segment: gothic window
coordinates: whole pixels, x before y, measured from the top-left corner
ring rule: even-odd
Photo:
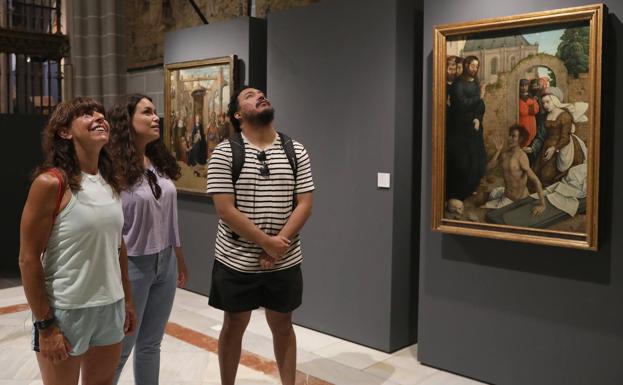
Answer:
[[[498,70],[498,59],[497,57],[493,57],[491,60],[490,65],[490,73],[493,75],[497,74]]]

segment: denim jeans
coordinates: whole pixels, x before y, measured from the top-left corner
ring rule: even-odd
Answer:
[[[158,385],[160,358],[160,348],[166,326],[172,307],[176,289],[177,271],[177,263],[173,248],[170,246],[155,254],[128,257],[128,269],[132,292],[132,297],[137,317],[138,326],[134,333],[124,338],[122,352],[119,364],[116,370],[114,385],[118,382],[121,372],[134,346],[134,376],[136,385]]]

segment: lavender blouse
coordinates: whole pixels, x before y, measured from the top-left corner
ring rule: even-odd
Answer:
[[[143,177],[141,181],[134,185],[132,189],[122,192],[121,196],[124,217],[123,236],[129,256],[142,256],[156,253],[169,246],[180,247],[180,242],[178,225],[177,196],[175,185],[168,177],[159,175],[154,168],[150,167],[157,177],[157,182],[163,191],[158,201],[154,196],[148,182],[147,177]]]

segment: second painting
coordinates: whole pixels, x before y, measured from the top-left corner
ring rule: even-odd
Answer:
[[[233,128],[227,116],[227,109],[230,97],[233,93],[236,86],[235,76],[236,56],[229,56],[204,60],[171,64],[165,66],[165,126],[163,139],[181,167],[182,175],[175,183],[178,191],[196,195],[205,195],[206,187],[207,163],[215,147],[224,140],[228,139],[233,132]]]
[[[435,32],[434,123],[433,133],[434,147],[433,193],[434,201],[433,228],[445,232],[579,248],[597,249],[597,215],[602,39],[603,5],[589,6],[437,27]]]

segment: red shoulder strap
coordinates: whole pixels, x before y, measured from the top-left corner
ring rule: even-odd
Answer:
[[[56,203],[54,213],[54,219],[56,218],[60,211],[60,207],[65,190],[64,181],[63,177],[60,171],[56,168],[52,168],[48,170],[48,171],[52,173],[59,181],[59,187],[57,193]]]

